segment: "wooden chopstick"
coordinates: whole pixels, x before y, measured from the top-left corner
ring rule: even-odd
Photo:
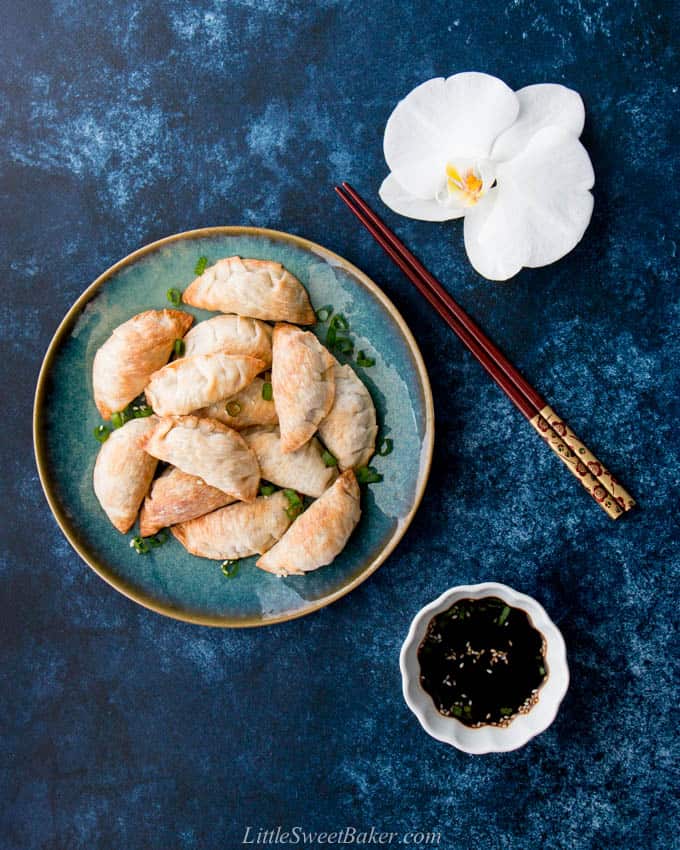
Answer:
[[[336,192],[386,252],[458,336],[497,384],[506,394],[600,506],[614,519],[634,506],[635,502],[599,461],[485,334],[433,276],[348,183],[344,182],[341,187],[335,186]]]

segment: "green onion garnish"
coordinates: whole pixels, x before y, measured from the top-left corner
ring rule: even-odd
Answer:
[[[153,548],[157,548],[167,542],[168,536],[166,532],[161,531],[157,535],[145,538],[138,535],[130,540],[130,547],[134,548],[138,554],[147,554]]]
[[[377,483],[383,481],[383,475],[379,473],[371,466],[358,468],[355,472],[357,481],[362,484]]]
[[[322,453],[322,458],[326,467],[333,467],[337,466],[338,461],[328,450],[324,450],[323,455]]]
[[[341,314],[336,314],[333,318],[331,322],[331,327],[337,329],[345,331],[349,331],[349,324],[346,318]]]
[[[136,536],[130,540],[130,546],[136,550],[137,554],[147,554],[150,550],[150,546],[146,539],[140,536]]]
[[[261,484],[259,490],[261,496],[271,496],[275,491],[275,487],[270,484]]]
[[[238,415],[241,411],[241,404],[235,401],[231,401],[226,404],[225,409],[229,416],[234,417]]]
[[[284,489],[284,494],[288,501],[290,506],[298,506],[302,505],[302,501],[299,495],[295,490],[291,489]]]
[[[510,613],[510,608],[506,605],[503,609],[498,619],[498,626],[502,626],[505,622]]]
[[[459,705],[454,705],[452,708],[452,712],[454,716],[459,717],[463,716],[462,715],[462,709]]]
[[[303,512],[303,505],[291,505],[286,509],[286,513],[289,519],[293,520]]]
[[[333,308],[330,304],[325,306],[316,311],[316,315],[318,322],[325,323],[329,319],[333,312]]]
[[[175,307],[179,306],[181,302],[181,296],[182,294],[180,290],[176,288],[169,288],[166,293],[167,300]]]
[[[386,456],[390,454],[393,450],[393,440],[389,438],[384,438],[377,450],[377,454],[381,456]]]
[[[110,429],[106,426],[101,424],[94,428],[93,431],[94,436],[100,443],[104,443],[108,438],[110,434]]]
[[[365,368],[372,367],[375,363],[375,359],[367,356],[364,351],[359,351],[357,358],[357,365]]]
[[[539,674],[542,676],[546,675],[545,674],[545,668],[542,666],[540,666],[539,669]]]
[[[336,342],[336,338],[337,334],[335,327],[331,324],[328,329],[326,336],[326,345],[329,349],[333,348]]]
[[[271,401],[273,398],[273,391],[271,382],[264,382],[262,388],[262,398],[267,401]]]
[[[230,579],[235,577],[238,573],[240,566],[239,560],[225,560],[221,565],[221,571],[224,576]]]
[[[113,428],[116,429],[120,428],[127,420],[127,418],[124,410],[120,411],[114,412],[111,416],[110,420]]]
[[[343,337],[336,340],[335,347],[336,350],[345,355],[351,355],[353,351],[354,347],[354,343],[348,337]]]
[[[500,714],[504,716],[508,716],[512,714],[513,714],[513,709],[509,707],[501,707],[500,710]]]
[[[185,342],[181,339],[176,339],[174,343],[173,348],[175,355],[179,357],[183,356],[185,352]]]
[[[202,275],[206,268],[208,264],[208,260],[206,256],[201,256],[198,260],[195,267],[194,271],[197,276]]]
[[[145,418],[153,414],[152,407],[145,403],[132,407],[132,414],[133,418]]]

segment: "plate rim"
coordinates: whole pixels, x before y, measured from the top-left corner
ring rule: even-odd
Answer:
[[[135,250],[113,264],[88,285],[68,310],[54,332],[41,363],[34,398],[32,424],[34,456],[42,489],[54,518],[70,545],[85,563],[103,580],[124,596],[145,608],[172,619],[197,625],[222,628],[247,628],[268,626],[300,618],[326,607],[351,592],[376,571],[392,553],[407,531],[421,503],[430,474],[434,445],[435,422],[433,397],[428,374],[419,346],[400,312],[379,286],[358,267],[330,249],[298,235],[274,229],[236,225],[218,225],[184,231],[160,238]],[[161,604],[130,588],[109,571],[107,567],[81,545],[69,528],[69,522],[53,491],[47,469],[46,448],[41,422],[48,375],[57,351],[85,306],[112,276],[123,268],[166,245],[178,241],[218,235],[262,236],[290,243],[337,263],[357,277],[383,306],[400,329],[414,358],[425,399],[425,431],[415,496],[408,514],[401,519],[387,543],[380,552],[351,582],[303,610],[284,614],[265,620],[249,618],[237,621],[227,621],[223,618],[194,614]]]

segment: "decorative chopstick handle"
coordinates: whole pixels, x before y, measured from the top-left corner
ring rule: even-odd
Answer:
[[[534,428],[611,519],[616,519],[636,504],[630,496],[587,448],[547,404],[542,410],[529,420]]]
[[[588,448],[575,434],[567,424],[550,406],[546,405],[540,412],[541,416],[548,422],[552,429],[562,437],[564,441],[575,453],[577,457],[598,480],[624,512],[629,510],[637,504],[632,497]]]

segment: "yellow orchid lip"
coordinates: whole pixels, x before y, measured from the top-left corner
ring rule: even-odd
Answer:
[[[473,168],[468,168],[463,178],[453,164],[448,163],[446,167],[447,183],[448,191],[452,194],[461,196],[465,205],[471,206],[477,203],[477,202],[484,193],[484,186],[482,178],[477,174]]]

